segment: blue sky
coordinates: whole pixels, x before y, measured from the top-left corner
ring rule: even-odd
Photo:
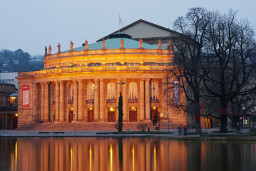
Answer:
[[[118,29],[118,15],[120,15],[123,22],[122,27],[127,25],[139,19],[143,19],[165,27],[171,28],[175,19],[179,16],[184,16],[190,7],[204,7],[210,10],[217,10],[223,13],[227,13],[230,8],[239,11],[238,16],[241,19],[248,19],[254,29],[256,28],[255,8],[256,4],[256,0],[157,0],[89,0],[5,0],[1,0],[0,5],[0,49],[7,49],[14,50],[21,49],[33,55],[44,55],[44,46],[52,45],[53,49],[53,53],[57,51],[57,44],[61,43],[61,50],[69,49],[69,43],[71,39],[74,43],[74,47],[80,46],[87,39],[89,43],[93,43],[98,39]]]

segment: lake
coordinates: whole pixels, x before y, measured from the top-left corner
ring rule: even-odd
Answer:
[[[240,142],[211,141],[207,142],[197,141],[179,141],[157,138],[93,138],[81,137],[77,138],[71,137],[51,137],[47,138],[43,137],[28,137],[14,138],[0,137],[0,170],[9,171],[64,171],[96,171],[100,170],[105,171],[115,171],[119,170],[126,171],[163,171],[167,170],[172,171],[198,171],[202,170],[213,171],[241,170],[250,171],[256,170],[256,142],[252,142],[248,141]]]

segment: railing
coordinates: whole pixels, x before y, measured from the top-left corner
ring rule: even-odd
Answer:
[[[86,104],[94,104],[94,99],[88,99],[90,100],[86,100]]]
[[[86,72],[90,72],[105,71],[114,70],[112,71],[130,70],[142,71],[149,70],[156,70],[160,71],[163,70],[163,71],[167,68],[164,66],[147,66],[149,65],[143,66],[145,65],[137,66],[128,66],[122,65],[124,66],[102,66],[84,67],[64,67],[60,68],[46,69],[38,71],[26,72],[20,72],[18,73],[18,77],[33,77],[38,76],[55,74],[66,73]]]
[[[107,103],[116,103],[116,99],[107,99]]]
[[[128,99],[128,103],[138,103],[138,99]]]
[[[72,100],[68,100],[68,104],[73,104],[73,98]]]
[[[159,99],[151,99],[151,103],[159,103]]]

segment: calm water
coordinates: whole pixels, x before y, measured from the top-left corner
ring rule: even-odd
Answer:
[[[23,171],[60,171],[64,170],[71,171],[81,171],[90,170],[95,171],[99,170],[106,171],[118,170],[129,171],[139,170],[138,171],[150,170],[155,171],[157,170],[162,171],[168,170],[173,171],[191,171],[210,170],[215,171],[238,170],[251,171],[256,170],[256,142],[212,142],[190,141],[173,141],[164,139],[144,138],[124,138],[120,139],[116,138],[0,138],[0,170]]]

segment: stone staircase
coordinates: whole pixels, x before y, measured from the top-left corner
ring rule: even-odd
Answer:
[[[41,123],[31,124],[15,129],[18,131],[39,131],[37,132],[44,131],[73,131],[74,129],[74,123],[69,123],[63,122],[65,123]],[[116,130],[115,126],[116,122],[75,122],[75,127],[77,131],[116,131]],[[159,126],[159,122],[155,125],[152,124],[152,122],[124,122],[123,125],[123,130],[127,130],[129,128],[130,131],[135,130],[141,130],[137,127],[141,124],[147,124],[147,125],[150,129],[151,130],[155,130],[157,126],[158,128]],[[160,124],[160,129],[163,130],[167,130],[168,128],[168,122],[163,120]],[[169,129],[177,129],[179,125],[173,124],[174,123],[169,123]]]

